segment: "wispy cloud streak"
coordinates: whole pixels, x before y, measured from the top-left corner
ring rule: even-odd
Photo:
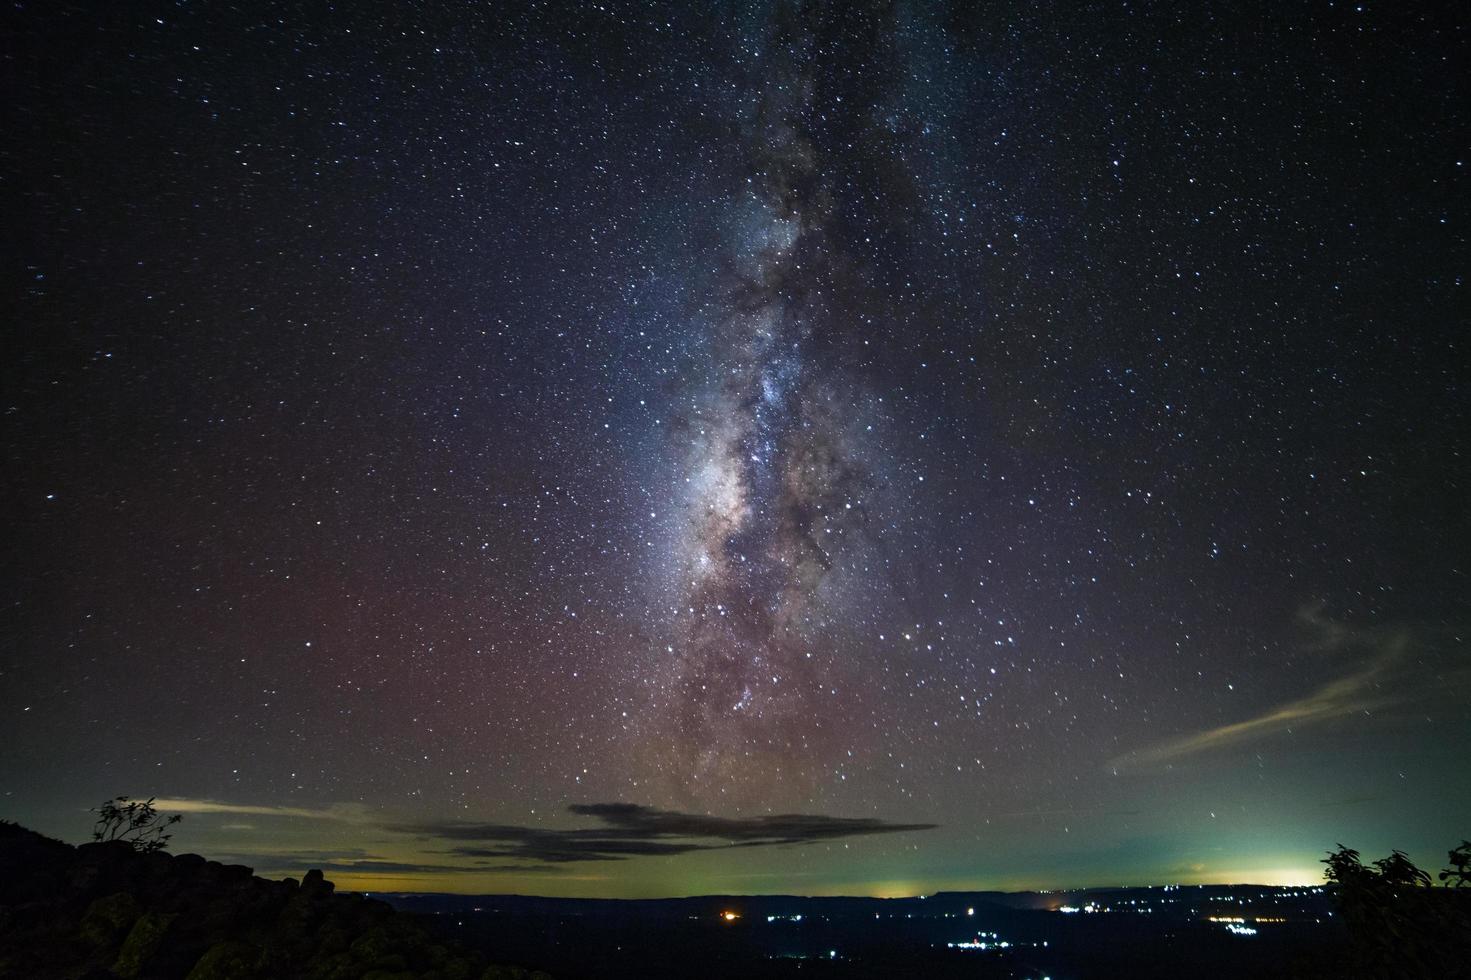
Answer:
[[[1310,693],[1249,718],[1164,741],[1113,758],[1108,765],[1115,770],[1145,768],[1170,764],[1194,755],[1266,738],[1302,727],[1326,723],[1399,703],[1405,695],[1392,689],[1393,673],[1409,647],[1409,634],[1402,630],[1390,632],[1353,629],[1322,617],[1319,610],[1311,609],[1301,612],[1299,619],[1318,634],[1309,649],[1317,652],[1357,654],[1357,668],[1350,673],[1326,683]]]
[[[163,813],[227,814],[331,820],[352,820],[358,817],[355,807],[339,806],[321,809],[263,805],[241,804],[213,800],[182,798],[160,798],[154,800],[153,806]]]

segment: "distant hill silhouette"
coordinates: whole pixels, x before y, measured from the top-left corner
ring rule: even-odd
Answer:
[[[545,974],[516,967],[488,965],[480,955],[432,939],[411,916],[364,896],[334,894],[333,884],[314,869],[300,881],[256,878],[249,867],[220,864],[192,854],[142,853],[122,840],[71,846],[0,820],[0,977],[70,980],[386,980],[549,980]]]

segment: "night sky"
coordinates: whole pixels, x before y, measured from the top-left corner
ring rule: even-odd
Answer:
[[[1320,879],[1322,853],[1340,841],[1376,857],[1397,846],[1431,869],[1471,828],[1471,362],[1467,358],[1471,19],[1464,4],[1341,3],[235,3],[17,3],[4,14],[0,178],[4,220],[3,492],[7,526],[0,611],[0,816],[79,842],[103,798],[156,795],[182,822],[173,846],[282,875],[320,865],[344,888],[623,896],[734,892],[913,894],[956,888]]]

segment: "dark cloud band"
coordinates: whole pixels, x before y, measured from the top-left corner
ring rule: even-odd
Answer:
[[[893,823],[877,819],[794,814],[731,818],[685,813],[626,803],[573,804],[568,812],[600,821],[599,827],[557,830],[503,824],[448,822],[401,825],[392,829],[455,843],[450,852],[460,857],[557,864],[587,861],[620,860],[638,856],[668,856],[700,851],[747,847],[811,844],[847,838],[933,829],[937,825],[924,823]]]

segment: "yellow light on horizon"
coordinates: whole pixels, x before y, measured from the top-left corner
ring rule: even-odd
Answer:
[[[721,916],[724,921],[729,922],[734,922],[740,917],[738,912],[728,910],[723,912]]]

